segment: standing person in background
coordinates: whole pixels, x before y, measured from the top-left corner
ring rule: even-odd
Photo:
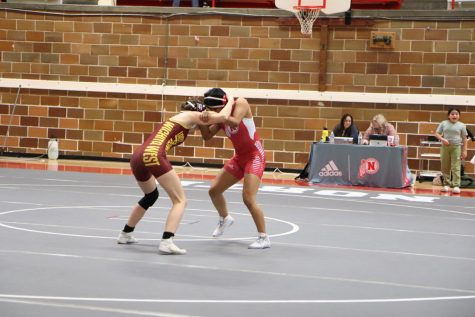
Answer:
[[[353,139],[353,143],[356,144],[358,143],[358,138],[359,132],[357,128],[354,123],[353,117],[349,114],[344,114],[341,119],[339,124],[336,125],[333,130],[333,133],[335,137],[352,137]]]
[[[460,111],[454,108],[448,109],[448,119],[441,122],[438,127],[435,134],[436,138],[442,142],[440,153],[441,165],[441,171],[443,175],[443,192],[448,192],[451,186],[454,194],[460,194],[461,170],[461,160],[466,158],[467,154],[467,130],[465,124],[459,121],[460,119]]]
[[[178,7],[180,6],[180,2],[182,1],[179,0],[173,0],[173,7]],[[199,7],[199,0],[192,0],[192,7]]]
[[[172,148],[184,142],[190,130],[194,129],[196,125],[211,124],[223,122],[228,119],[232,108],[231,102],[219,113],[211,113],[206,116],[206,123],[201,118],[201,112],[205,110],[204,105],[192,101],[188,101],[181,106],[183,111],[173,116],[158,126],[141,146],[135,150],[130,162],[131,168],[138,185],[145,195],[133,208],[127,222],[117,240],[118,244],[127,244],[138,242],[131,234],[148,209],[155,203],[159,196],[156,180],[167,193],[172,202],[172,206],[166,219],[165,228],[159,247],[159,254],[185,254],[186,250],[180,248],[173,243],[173,238],[183,215],[186,204],[186,197],[179,178],[166,156],[167,152]]]
[[[253,219],[258,232],[257,240],[249,245],[249,249],[262,249],[269,248],[271,244],[266,231],[264,214],[261,208],[257,203],[256,198],[265,166],[264,148],[257,133],[250,106],[246,99],[241,97],[234,100],[220,88],[213,88],[204,93],[204,104],[210,109],[219,112],[228,101],[233,101],[233,107],[231,115],[228,120],[224,123],[207,126],[200,126],[203,138],[208,141],[222,128],[235,147],[235,154],[226,164],[214,180],[209,191],[211,199],[219,214],[219,222],[213,233],[213,237],[218,237],[222,235],[225,229],[233,224],[234,220],[228,212],[226,201],[223,192],[243,178],[243,200]]]
[[[397,134],[395,129],[393,125],[389,123],[386,119],[382,114],[379,114],[374,116],[370,125],[366,131],[364,133],[363,137],[362,144],[369,144],[369,136],[374,134],[392,136],[397,137]]]

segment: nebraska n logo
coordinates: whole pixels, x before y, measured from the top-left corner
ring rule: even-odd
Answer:
[[[334,161],[332,160],[331,160],[323,167],[319,173],[319,176],[324,177],[341,177],[343,174],[336,165]]]
[[[379,167],[380,165],[378,160],[374,158],[369,158],[365,159],[362,159],[360,164],[359,173],[359,178],[363,178],[365,175],[370,174],[375,174],[379,171]]]

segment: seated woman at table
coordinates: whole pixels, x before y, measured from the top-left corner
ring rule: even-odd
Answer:
[[[363,137],[362,144],[369,144],[369,136],[372,135],[376,134],[381,135],[394,136],[396,139],[397,133],[393,125],[389,123],[386,119],[382,114],[379,114],[374,116],[370,125],[368,128],[364,133]]]
[[[358,143],[358,138],[359,132],[357,128],[354,123],[353,117],[349,114],[344,114],[341,119],[339,124],[336,125],[333,129],[333,133],[335,137],[352,137],[353,139],[353,143],[356,144]]]

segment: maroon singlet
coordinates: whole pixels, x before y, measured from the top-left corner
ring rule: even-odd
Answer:
[[[142,145],[135,150],[130,162],[131,168],[136,180],[144,182],[154,175],[155,179],[173,169],[166,156],[167,152],[172,148],[184,142],[190,130],[177,123],[170,121],[166,121],[158,126]]]

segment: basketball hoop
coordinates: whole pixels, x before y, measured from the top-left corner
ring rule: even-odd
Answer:
[[[328,1],[328,7],[327,4],[327,0],[275,0],[276,7],[287,11],[293,12],[299,21],[301,28],[301,34],[312,34],[314,22],[318,19],[321,12],[327,15],[344,12],[350,9],[351,5],[351,0],[346,0]]]
[[[320,7],[302,7],[296,6],[294,7],[295,11],[294,12],[301,25],[301,33],[303,34],[310,35],[312,34],[314,22],[317,20],[320,14]]]

